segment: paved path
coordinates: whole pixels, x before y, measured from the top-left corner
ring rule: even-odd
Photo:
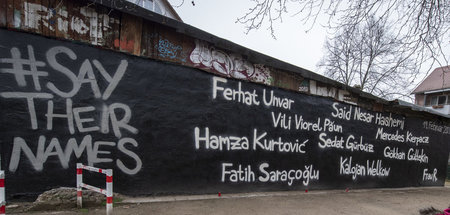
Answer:
[[[444,209],[450,206],[450,186],[444,187],[412,188],[390,189],[350,190],[346,193],[344,190],[332,191],[309,191],[308,193],[296,191],[294,192],[281,192],[223,195],[219,198],[217,195],[184,196],[157,198],[133,198],[125,199],[123,203],[116,204],[114,210],[114,214],[138,214],[195,215],[209,214],[218,215],[228,215],[259,214],[264,215],[319,214],[333,214],[348,215],[353,214],[376,215],[384,214],[395,215],[407,215],[418,214],[419,209],[425,208],[431,206],[440,209]],[[68,211],[41,212],[35,214],[105,214],[105,207]]]

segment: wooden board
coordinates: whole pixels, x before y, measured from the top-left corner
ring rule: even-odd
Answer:
[[[139,56],[141,48],[142,28],[142,18],[133,16],[128,14],[122,14],[121,24],[120,39],[119,45],[121,51],[125,51]]]
[[[7,23],[6,24],[8,28],[14,28],[14,0],[6,0],[7,9],[6,14],[6,19]]]
[[[157,58],[157,49],[155,49],[155,47],[157,39],[157,35],[155,31],[155,24],[152,22],[145,20],[143,22],[142,32],[141,51],[141,55],[146,56],[150,58]]]
[[[1,2],[0,3],[0,26],[2,27],[6,27],[7,20],[6,16],[7,12],[7,1],[3,1]]]

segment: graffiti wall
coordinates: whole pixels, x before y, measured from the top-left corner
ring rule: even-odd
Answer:
[[[200,68],[209,69],[224,76],[247,80],[270,85],[271,84],[270,69],[266,68],[262,65],[255,65],[245,60],[237,54],[229,54],[225,52],[215,48],[214,46],[210,46],[205,42],[195,40],[196,46],[190,55],[190,59],[194,66]]]
[[[358,104],[358,93],[333,81],[300,68],[292,66],[243,47],[237,48],[237,45],[201,31],[193,27],[146,10],[126,0],[99,0],[55,1],[9,0],[0,2],[0,27],[38,34],[46,37],[70,40],[89,44],[104,48],[128,53],[133,55],[145,57],[196,68],[221,76],[254,82],[309,94],[333,98],[351,104]]]
[[[313,189],[425,186],[443,186],[446,175],[450,129],[448,122],[419,119],[386,112],[375,112],[328,98],[297,93],[254,83],[220,77],[192,68],[137,57],[73,43],[49,39],[29,34],[0,30],[0,133],[1,167],[7,171],[8,195],[39,192],[61,186],[75,186],[75,163],[80,162],[102,168],[114,168],[114,191],[126,194],[152,194],[236,192]]]

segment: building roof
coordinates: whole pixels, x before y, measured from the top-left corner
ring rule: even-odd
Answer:
[[[439,90],[444,89],[450,89],[450,65],[448,66],[440,67],[435,69],[428,77],[426,77],[424,81],[418,86],[416,88],[412,93],[412,94],[423,93],[429,91]]]
[[[175,17],[178,21],[183,22],[181,18],[178,14],[174,9],[170,3],[166,0],[162,0],[162,2],[166,7],[166,8],[170,10],[170,11]]]
[[[175,19],[155,13],[139,7],[118,7],[114,2],[118,0],[88,0],[94,3],[108,7],[119,11],[137,16],[149,21],[161,24],[168,27],[175,29],[177,33],[183,34],[193,38],[205,41],[213,45],[218,48],[234,53],[238,53],[245,56],[248,61],[274,68],[284,71],[288,71],[299,75],[304,78],[320,82],[329,86],[345,90],[361,98],[372,100],[382,104],[389,104],[389,101],[358,89],[344,84],[308,70],[282,61],[280,60],[252,50],[222,38],[218,37],[207,32]],[[124,5],[132,3],[124,2]]]

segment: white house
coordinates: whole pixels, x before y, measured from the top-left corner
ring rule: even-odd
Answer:
[[[167,0],[126,0],[128,1],[138,5],[146,9],[162,15],[179,21],[182,22],[182,20]]]
[[[415,104],[417,105],[426,107],[443,114],[450,115],[450,66],[443,66],[435,69],[411,94],[415,94]]]

